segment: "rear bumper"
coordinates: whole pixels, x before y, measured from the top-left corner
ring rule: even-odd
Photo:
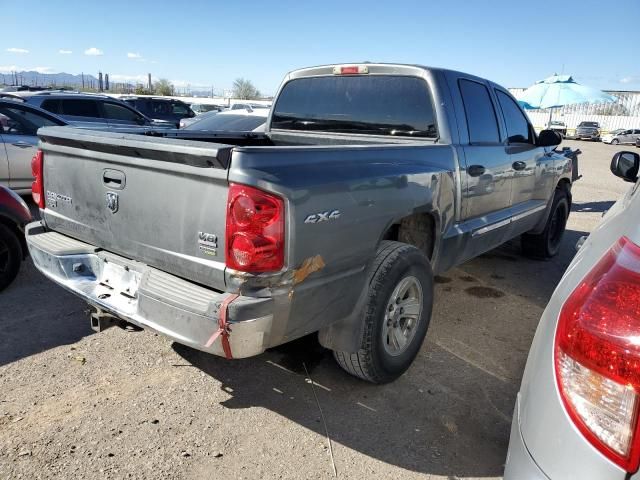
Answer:
[[[505,467],[504,480],[550,480],[539,468],[526,448],[520,428],[520,394],[518,394],[513,418],[509,445]]]
[[[218,321],[222,304],[231,294],[211,290],[149,266],[96,248],[90,245],[52,231],[46,231],[39,221],[28,225],[26,229],[26,239],[30,254],[37,269],[53,281],[80,297],[93,306],[118,318],[163,334],[179,343],[216,355],[224,356],[221,338],[217,338],[210,347],[205,345],[218,329]],[[273,321],[273,302],[271,298],[258,298],[239,296],[228,305],[227,319],[230,328],[229,341],[233,358],[243,358],[260,354],[266,349]]]

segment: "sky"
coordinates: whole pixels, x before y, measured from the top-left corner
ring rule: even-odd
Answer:
[[[235,78],[248,78],[265,94],[274,94],[284,75],[291,70],[312,65],[369,61],[419,64],[456,69],[488,78],[507,87],[525,87],[554,73],[572,74],[578,82],[605,90],[640,90],[640,0],[619,0],[611,4],[592,0],[466,1],[405,0],[398,2],[333,0],[263,1],[170,1],[155,0],[57,1],[29,2],[25,12],[24,2],[0,0],[0,73],[16,70],[37,70],[44,73],[109,73],[111,81],[145,81],[147,72],[155,79],[167,78],[178,87],[199,86],[218,91],[230,88]]]

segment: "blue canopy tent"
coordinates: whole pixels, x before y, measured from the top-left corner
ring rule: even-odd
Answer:
[[[519,103],[526,109],[539,109],[554,108],[569,105],[586,103],[591,104],[611,103],[616,101],[615,97],[594,88],[579,84],[569,75],[554,75],[537,82],[518,96]]]
[[[537,82],[519,95],[517,99],[523,108],[532,110],[539,109],[550,109],[577,104],[593,104],[612,103],[616,101],[616,97],[594,88],[579,84],[569,75],[557,75],[557,74]],[[549,122],[551,121],[551,113],[550,111]]]

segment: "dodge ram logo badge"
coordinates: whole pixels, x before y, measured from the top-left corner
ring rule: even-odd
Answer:
[[[311,214],[306,217],[304,221],[305,224],[313,224],[333,220],[339,219],[342,213],[338,210],[331,210],[333,211],[328,211]]]
[[[112,211],[110,212],[115,213],[118,211],[119,205],[119,197],[117,193],[113,192],[107,192],[106,195],[106,201],[107,207]]]

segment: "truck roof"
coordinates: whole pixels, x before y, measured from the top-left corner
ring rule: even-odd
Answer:
[[[421,72],[430,72],[432,73],[441,72],[449,75],[471,77],[483,81],[487,81],[493,84],[490,80],[463,72],[439,67],[434,67],[416,64],[386,63],[356,62],[354,63],[349,63],[329,64],[302,68],[291,71],[285,76],[285,80],[311,76],[318,76],[340,74],[336,69],[347,67],[357,67],[366,70],[358,72],[352,72],[352,74],[388,74],[411,75],[420,75]]]

